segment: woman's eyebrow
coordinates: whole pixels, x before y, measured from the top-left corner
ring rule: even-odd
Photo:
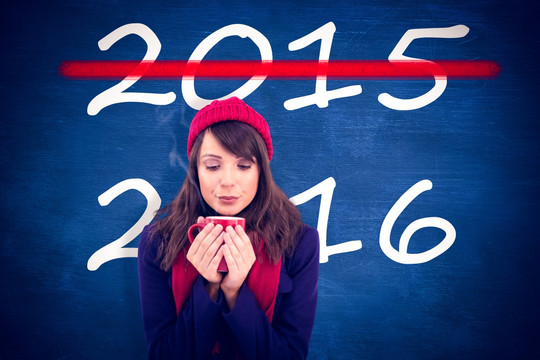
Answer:
[[[250,162],[254,164],[258,164],[257,163],[256,157],[251,157],[251,159],[246,157],[240,156],[239,157],[238,155],[237,160],[244,160]]]
[[[212,154],[205,154],[201,155],[201,158],[211,158],[222,159],[222,157],[218,155]]]

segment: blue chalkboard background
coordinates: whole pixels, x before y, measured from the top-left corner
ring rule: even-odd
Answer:
[[[66,60],[141,60],[146,50],[145,42],[131,35],[102,52],[96,42],[126,23],[145,23],[161,41],[160,60],[185,60],[209,34],[229,24],[244,24],[259,30],[271,44],[274,59],[319,59],[320,40],[298,51],[288,51],[288,44],[332,21],[336,27],[329,59],[355,60],[386,59],[407,30],[465,25],[471,30],[465,37],[452,39],[416,39],[404,54],[423,59],[494,60],[503,68],[495,79],[449,79],[444,93],[432,103],[415,111],[396,111],[383,106],[376,98],[384,91],[402,99],[422,95],[434,85],[431,80],[356,80],[328,81],[328,90],[350,85],[362,85],[362,94],[331,100],[325,109],[313,105],[296,110],[285,110],[284,101],[315,92],[315,80],[267,80],[245,99],[269,120],[275,148],[272,165],[276,181],[291,198],[332,177],[335,182],[326,235],[328,245],[361,239],[362,249],[334,255],[321,265],[317,314],[309,359],[535,359],[540,357],[538,200],[540,180],[538,63],[540,42],[532,1],[317,1],[211,2],[191,1],[61,1],[13,3],[2,11],[0,169],[2,239],[0,247],[1,359],[142,359],[146,358],[138,291],[136,258],[111,259],[92,272],[86,266],[91,255],[124,234],[142,215],[148,202],[140,192],[131,189],[102,207],[97,197],[125,179],[143,179],[155,189],[164,205],[173,199],[185,175],[187,130],[195,111],[183,98],[180,79],[138,81],[131,91],[177,94],[171,105],[128,103],[107,106],[93,117],[86,112],[89,101],[118,81],[68,79],[59,74],[59,66]],[[395,202],[413,185],[427,178],[434,188],[421,194],[403,211],[393,227],[391,245],[397,249],[400,235],[413,220],[433,216],[443,218],[455,227],[456,241],[441,255],[425,263],[405,265],[389,258],[378,245],[381,225]],[[250,40],[232,36],[219,43],[207,56],[216,59],[260,59],[259,51]],[[421,253],[438,245],[446,234],[438,228],[425,228],[413,235],[408,252]],[[195,81],[198,95],[208,99],[222,97],[240,86],[243,81]],[[306,224],[318,226],[320,195],[299,206]],[[137,237],[126,247],[137,247]]]

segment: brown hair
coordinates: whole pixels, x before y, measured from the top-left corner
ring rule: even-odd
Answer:
[[[189,241],[187,234],[189,227],[196,222],[199,216],[217,215],[213,209],[206,203],[201,195],[197,170],[199,153],[202,141],[206,132],[210,131],[225,149],[238,156],[248,159],[255,158],[260,170],[257,192],[252,202],[237,215],[246,218],[246,230],[256,247],[261,238],[265,240],[266,252],[269,258],[275,263],[283,254],[291,255],[294,249],[296,235],[302,225],[300,213],[274,181],[271,171],[266,144],[258,132],[251,126],[238,121],[224,121],[212,125],[199,134],[193,145],[190,155],[186,178],[178,194],[170,204],[160,209],[156,214],[155,221],[151,228],[151,237],[155,241],[160,241],[156,260],[160,262],[161,269],[169,272],[180,251],[184,251],[186,245]],[[152,236],[158,233],[162,236]]]

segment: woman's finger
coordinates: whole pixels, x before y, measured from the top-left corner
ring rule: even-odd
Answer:
[[[238,261],[241,261],[241,256],[238,251],[235,245],[233,245],[229,234],[225,232],[224,237],[224,245],[222,246],[223,250],[222,249],[229,272],[230,273],[235,273],[239,271]]]
[[[188,254],[188,260],[193,263],[194,262],[200,262],[208,248],[217,238],[221,234],[222,230],[222,225],[216,225],[209,223],[211,224],[207,224],[195,238],[189,249]]]
[[[214,262],[218,256],[219,249],[220,249],[224,241],[223,239],[224,233],[221,233],[209,246],[203,254],[202,254],[200,263],[202,268],[211,269]],[[219,264],[219,260],[221,260],[220,256],[214,270],[217,271],[217,267]]]
[[[235,231],[232,228],[224,234],[224,240],[225,244],[222,247],[224,256],[228,266],[229,270],[228,274],[223,279],[221,285],[222,290],[227,294],[237,293],[247,277],[255,260],[255,256],[250,254],[246,249],[242,253],[236,243],[245,243],[245,240],[241,239]],[[253,253],[253,248],[250,242],[248,244],[251,249],[251,253]],[[242,248],[247,249],[247,247],[242,245]]]
[[[240,256],[243,262],[251,265],[255,257],[254,250],[249,237],[245,232],[241,226],[237,226],[235,230],[231,227],[227,227],[226,232],[229,236],[231,240],[233,248],[230,250],[233,252],[233,256]]]

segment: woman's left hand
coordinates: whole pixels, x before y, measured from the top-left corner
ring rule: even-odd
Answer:
[[[221,288],[224,294],[230,310],[232,310],[236,302],[240,288],[244,282],[256,259],[255,253],[250,239],[241,226],[238,226],[234,229],[230,226],[225,229],[224,242],[222,249],[228,268],[229,272],[223,279],[221,283]]]

